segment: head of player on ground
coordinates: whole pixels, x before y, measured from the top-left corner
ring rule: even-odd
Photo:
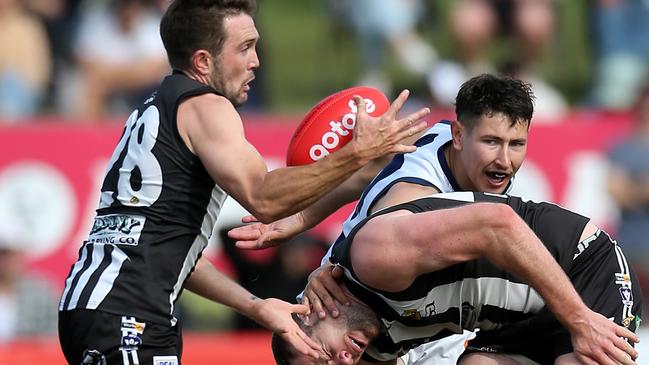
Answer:
[[[329,317],[321,319],[313,312],[306,316],[294,316],[295,320],[303,331],[321,346],[321,356],[318,360],[299,354],[281,337],[274,334],[272,338],[272,348],[276,364],[306,365],[317,364],[356,364],[371,341],[377,337],[381,329],[381,325],[376,315],[368,306],[354,298],[348,306],[340,306],[341,312],[337,318]]]
[[[235,105],[239,105],[247,101],[250,82],[255,78],[254,72],[260,65],[256,50],[256,46],[259,36],[253,18],[257,3],[253,0],[175,0],[169,7],[161,20],[160,33],[170,64],[174,70],[178,70],[199,81],[216,89]]]
[[[505,190],[517,171],[521,166],[526,155],[528,134],[534,107],[533,102],[534,98],[530,84],[512,78],[487,74],[483,74],[470,79],[462,85],[456,98],[456,120],[451,122],[452,138],[452,145],[445,149],[446,159],[453,174],[462,190],[501,193]]]

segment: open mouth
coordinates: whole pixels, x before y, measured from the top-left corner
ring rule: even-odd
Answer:
[[[349,346],[353,351],[354,352],[358,354],[362,354],[367,345],[367,343],[362,339],[356,336],[353,336],[349,335],[348,338],[348,344]]]
[[[498,171],[488,171],[487,170],[486,175],[489,179],[490,180],[496,183],[503,183],[509,176],[509,174],[507,173],[502,172]]]
[[[256,77],[252,77],[252,78],[243,83],[243,88],[245,91],[249,91],[250,89],[250,84],[255,78]]]

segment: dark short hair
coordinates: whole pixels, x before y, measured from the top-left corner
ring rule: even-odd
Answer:
[[[532,118],[535,98],[530,84],[514,78],[489,74],[483,74],[472,78],[462,84],[456,98],[456,114],[457,120],[470,129],[474,127],[476,122],[481,116],[502,113],[510,119],[512,126],[518,123],[530,124]]]
[[[243,14],[253,16],[256,10],[256,0],[175,0],[168,8],[162,18],[160,25],[160,34],[171,66],[175,69],[185,70],[190,68],[190,60],[193,53],[201,49],[207,50],[214,56],[219,55],[225,40],[224,19],[229,16]]]

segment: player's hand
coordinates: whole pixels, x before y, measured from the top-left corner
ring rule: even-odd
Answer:
[[[343,277],[343,269],[328,263],[313,271],[309,276],[309,280],[304,291],[303,300],[303,304],[310,306],[320,319],[326,318],[326,312],[329,312],[334,318],[339,316],[339,310],[335,301],[348,305],[350,304],[349,299],[342,289],[338,282]]]
[[[245,249],[262,249],[279,245],[287,241],[307,229],[300,213],[295,214],[269,224],[265,224],[258,222],[254,216],[246,216],[242,218],[242,222],[250,224],[232,229],[228,232],[228,236],[236,241],[235,244],[238,248]]]
[[[367,113],[365,101],[362,97],[355,95],[354,100],[357,107],[357,111],[353,138],[350,144],[355,144],[355,148],[369,161],[391,153],[404,153],[416,151],[416,147],[412,145],[402,144],[403,140],[418,134],[426,128],[428,123],[421,119],[430,113],[429,108],[423,108],[401,119],[397,119],[397,113],[401,110],[409,95],[409,90],[404,90],[393,102],[386,112],[379,117],[372,117]]]
[[[636,364],[635,360],[639,354],[627,341],[634,343],[640,342],[638,336],[631,331],[619,325],[599,314],[592,311],[588,311],[590,312],[583,315],[575,315],[576,319],[572,324],[573,330],[571,331],[573,347],[575,356],[584,364],[618,364],[631,365]]]
[[[256,320],[272,331],[278,334],[286,341],[297,351],[316,360],[320,358],[321,347],[313,340],[302,331],[292,317],[292,313],[306,315],[310,313],[309,307],[302,304],[293,304],[274,298],[265,299],[257,301],[253,310]]]

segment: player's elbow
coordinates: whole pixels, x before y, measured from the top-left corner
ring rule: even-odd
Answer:
[[[396,230],[393,229],[391,221],[383,216],[379,216],[368,221],[355,235],[350,251],[351,260],[356,274],[363,283],[374,288],[391,291],[398,291],[408,286],[412,268],[405,265],[400,247],[400,240],[395,236]]]
[[[257,204],[257,205],[249,209],[251,214],[255,216],[258,221],[265,224],[268,224],[280,219],[288,215],[289,214],[282,214],[283,212],[277,209],[273,209],[271,206],[263,204]]]
[[[483,242],[488,243],[492,243],[505,242],[516,234],[518,228],[521,220],[517,213],[508,205],[496,203],[485,203],[485,209],[480,209],[481,214],[482,216],[479,225],[481,227],[481,231],[485,236]],[[485,246],[485,250],[488,250],[493,246],[489,244]]]
[[[274,199],[261,199],[257,198],[253,200],[254,203],[248,205],[246,208],[250,214],[254,215],[259,222],[266,224],[268,224],[288,216],[297,212],[298,211],[295,206],[289,206],[273,200]]]

